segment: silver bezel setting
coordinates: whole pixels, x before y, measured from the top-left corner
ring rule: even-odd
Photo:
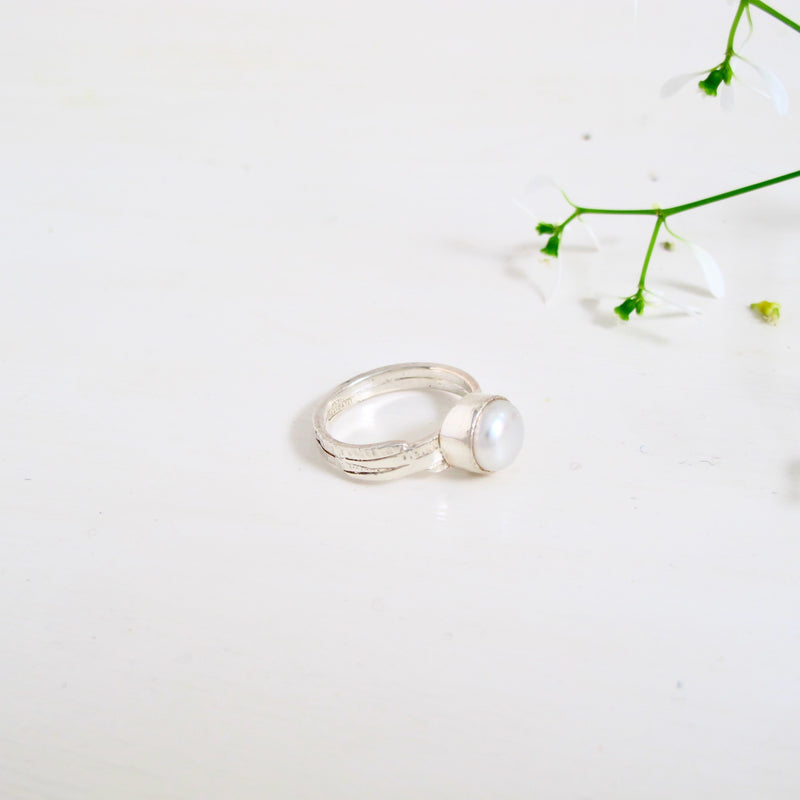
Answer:
[[[480,466],[475,456],[473,443],[475,434],[481,415],[488,405],[497,400],[508,400],[504,396],[474,393],[460,399],[448,413],[443,422],[439,436],[440,447],[445,460],[451,466],[477,473],[492,472]]]

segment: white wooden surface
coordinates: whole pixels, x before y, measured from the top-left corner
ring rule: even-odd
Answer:
[[[667,103],[657,91],[670,74],[709,67],[720,57],[733,9],[724,3],[640,3],[638,22],[625,2],[236,2],[7,3],[0,40],[0,275],[0,796],[17,800],[259,798],[593,798],[796,798],[800,787],[800,498],[798,186],[791,183],[679,218],[674,227],[715,254],[726,276],[728,297],[713,301],[686,249],[656,253],[651,288],[705,312],[694,319],[656,308],[625,326],[610,311],[634,286],[650,230],[641,220],[595,219],[601,252],[587,250],[577,230],[565,242],[561,289],[546,305],[557,271],[538,257],[530,220],[513,202],[521,197],[555,219],[567,213],[555,194],[525,192],[534,175],[549,173],[578,201],[600,205],[674,204],[798,168],[800,38],[761,15],[745,52],[782,75],[793,103],[788,118],[777,119],[764,99],[742,87],[732,115],[688,89]],[[310,409],[333,384],[374,366],[408,359],[451,362],[515,401],[526,419],[528,442],[515,468],[486,480],[443,473],[380,486],[354,484],[329,471],[313,450]],[[780,326],[764,326],[746,308],[765,297],[784,305]]]

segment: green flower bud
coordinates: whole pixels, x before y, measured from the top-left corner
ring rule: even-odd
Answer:
[[[758,303],[753,303],[749,306],[753,311],[760,315],[763,321],[772,325],[776,325],[780,317],[780,310],[781,308],[779,303],[764,300]]]
[[[543,253],[554,257],[558,256],[560,241],[560,233],[554,233],[548,240],[544,247],[540,250]]]
[[[716,96],[719,86],[723,83],[729,85],[733,77],[733,71],[728,60],[712,70],[707,77],[698,83],[699,88],[709,96]]]
[[[709,96],[716,96],[718,88],[723,79],[722,72],[718,69],[713,69],[705,79],[701,80],[698,84],[699,88]]]
[[[723,80],[726,85],[730,84],[733,77],[733,71],[729,61],[725,61],[720,67],[720,69],[723,73]]]
[[[536,230],[538,234],[551,234],[555,232],[556,228],[557,227],[553,224],[541,222],[536,225]]]
[[[631,313],[635,310],[635,299],[630,297],[625,300],[621,304],[614,308],[614,312],[624,321],[628,321]]]
[[[635,312],[640,315],[643,313],[645,303],[643,295],[639,292],[636,294],[625,299],[621,304],[614,308],[614,312],[624,321],[628,321],[631,314]]]

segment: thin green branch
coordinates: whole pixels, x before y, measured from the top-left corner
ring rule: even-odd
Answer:
[[[645,257],[638,284],[639,293],[645,291],[645,281],[650,261],[657,239],[658,234],[661,227],[664,222],[664,218],[663,214],[659,214],[657,218]]]
[[[743,187],[688,203],[665,209],[663,213],[665,217],[688,210],[761,189],[773,185],[800,177],[800,169],[787,174],[752,184]]]
[[[736,53],[734,49],[735,39],[743,14],[748,21],[752,31],[752,22],[750,10],[751,6],[755,7],[785,24],[794,30],[800,33],[800,25],[760,0],[740,0],[737,7],[729,32],[723,60],[709,72],[707,76],[698,83],[699,88],[706,94],[710,96],[717,96],[721,84],[730,85],[734,75],[731,62]]]
[[[645,284],[647,272],[661,226],[665,224],[663,213],[658,213],[645,257],[636,292],[614,308],[614,312],[622,319],[627,321],[632,313],[642,314],[645,307],[645,300],[644,295],[647,290]]]
[[[800,33],[800,25],[771,7],[759,0],[747,0],[747,4],[756,7],[796,31]]]
[[[659,216],[667,218],[675,214],[727,199],[800,177],[800,169],[786,174],[694,201],[662,209],[657,207],[633,209],[607,209],[576,206],[576,211],[560,225],[562,229],[577,216],[585,214],[628,215],[642,215]]]
[[[550,236],[541,251],[545,254],[558,257],[562,234],[568,224],[585,214],[656,216],[656,220],[646,253],[636,291],[613,310],[622,319],[627,321],[632,313],[642,314],[645,306],[646,277],[659,232],[663,226],[669,231],[666,221],[671,216],[703,206],[738,196],[800,177],[800,169],[786,174],[693,201],[665,208],[659,207],[628,209],[593,208],[573,205],[574,211],[560,224],[540,222],[536,227],[537,233]]]
[[[750,0],[741,0],[738,6],[729,34],[726,49],[726,60],[730,59],[734,52],[734,43],[735,35],[744,12],[748,7]]]
[[[599,214],[622,215],[658,215],[661,210],[655,207],[646,209],[611,209],[589,208],[579,206],[577,209],[578,214]],[[573,214],[570,218],[571,219],[577,215]]]
[[[564,194],[565,198],[574,210],[561,224],[540,222],[536,227],[537,233],[550,235],[541,252],[551,256],[558,256],[563,231],[573,220],[587,214],[655,216],[656,220],[645,257],[636,292],[613,310],[626,321],[632,313],[642,314],[645,304],[645,280],[659,231],[663,227],[669,231],[666,221],[671,216],[800,177],[800,169],[786,174],[718,194],[662,209],[656,206],[650,208],[618,209],[585,207],[576,205]],[[739,0],[728,35],[724,58],[697,86],[708,95],[716,96],[721,85],[730,85],[734,75],[731,62],[736,54],[734,48],[736,33],[743,17],[747,19],[752,31],[751,5],[800,33],[800,25],[760,0]]]

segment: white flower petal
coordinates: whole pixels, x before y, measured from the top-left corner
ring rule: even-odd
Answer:
[[[739,59],[750,66],[759,76],[763,82],[766,88],[766,93],[758,92],[765,95],[769,98],[779,115],[785,115],[788,111],[789,100],[787,92],[783,84],[777,76],[769,69],[762,67],[743,57],[736,55]]]
[[[702,311],[698,308],[673,301],[651,290],[647,289],[646,291],[649,296],[654,298],[667,306],[672,307],[685,313],[696,316],[701,315]]]
[[[564,208],[561,200],[564,196],[563,190],[550,175],[540,174],[532,178],[527,184],[520,197],[514,201],[516,205],[526,212],[536,217],[536,222],[552,217],[559,218],[563,213]]]
[[[514,204],[531,218],[537,224],[541,221],[541,217],[535,213],[532,209],[517,198],[513,198]]]
[[[708,71],[701,71],[703,72],[687,73],[678,75],[671,78],[664,83],[660,91],[660,97],[665,98],[672,97],[694,78],[706,75]]]
[[[753,65],[760,74],[766,85],[769,96],[778,114],[782,116],[787,114],[789,102],[787,91],[782,83],[775,74],[765,68]]]
[[[727,84],[723,83],[719,85],[718,94],[723,111],[730,112],[734,109],[735,101],[735,93],[733,83]]]
[[[546,296],[544,301],[545,305],[549,305],[558,292],[561,284],[563,266],[561,256],[555,258],[556,264],[556,279],[548,295]]]
[[[582,224],[588,235],[591,240],[594,247],[599,252],[601,249],[598,239],[592,228],[580,215],[577,219]]]
[[[708,251],[701,247],[691,242],[684,240],[691,250],[696,259],[700,265],[708,288],[711,294],[717,298],[722,298],[725,294],[725,287],[724,278],[718,264]]]
[[[700,265],[704,275],[708,289],[713,296],[719,298],[724,297],[725,291],[724,278],[718,264],[708,251],[678,235],[677,235],[665,221],[664,226],[668,233],[678,240],[687,245]]]
[[[552,175],[541,173],[534,176],[529,182],[526,188],[530,192],[539,190],[543,188],[554,188],[560,193],[561,188],[556,182]]]

